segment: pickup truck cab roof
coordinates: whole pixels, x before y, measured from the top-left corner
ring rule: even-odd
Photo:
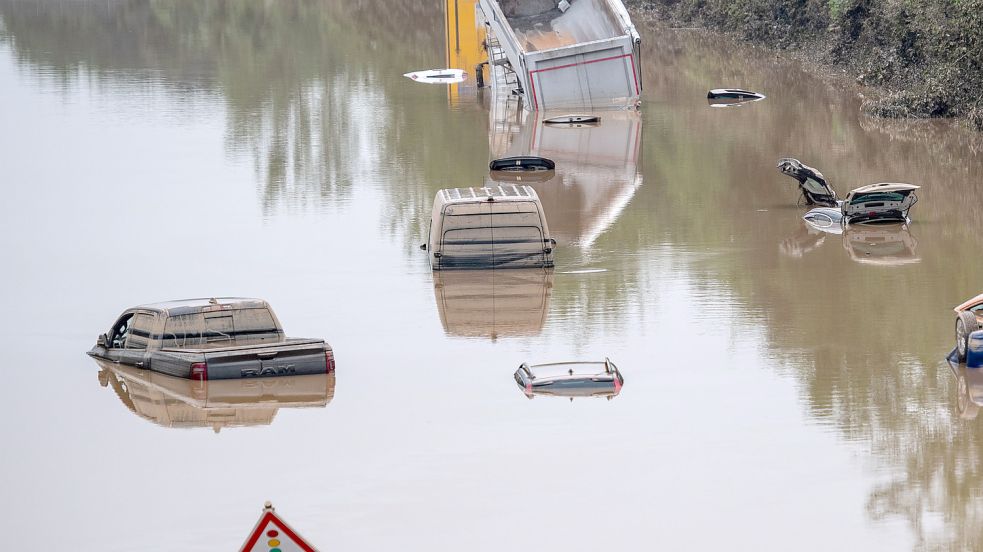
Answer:
[[[146,304],[135,307],[130,310],[144,310],[158,312],[171,316],[225,309],[240,308],[269,308],[269,304],[265,301],[260,299],[240,297],[218,297],[214,298],[200,298],[166,301]]]

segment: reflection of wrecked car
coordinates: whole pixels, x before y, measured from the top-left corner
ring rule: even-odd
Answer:
[[[784,158],[779,161],[778,166],[779,170],[797,181],[803,197],[807,204],[824,206],[808,212],[803,218],[809,222],[828,227],[839,225],[879,222],[908,222],[908,211],[918,201],[915,192],[920,186],[903,183],[880,183],[868,185],[852,190],[845,199],[839,200],[833,190],[819,171],[792,158]]]
[[[911,234],[906,224],[887,224],[883,225],[863,225],[847,227],[843,234],[843,245],[850,255],[851,259],[859,263],[882,265],[900,265],[920,262],[920,258],[914,253],[918,242]]]
[[[983,293],[955,307],[954,311],[957,316],[955,326],[956,352],[958,361],[973,365],[978,365],[976,359],[983,363],[983,350],[977,350],[983,342],[978,345],[974,341],[983,340],[983,334],[973,334],[983,328]]]
[[[901,265],[920,262],[920,258],[916,254],[917,241],[906,224],[890,224],[842,226],[839,221],[840,213],[838,209],[830,208],[817,208],[810,211],[804,217],[806,224],[798,230],[796,234],[782,241],[779,248],[782,253],[791,257],[800,257],[823,245],[828,234],[842,235],[841,243],[853,261],[863,264],[887,266]]]
[[[448,335],[468,337],[488,337],[495,341],[498,337],[535,336],[541,332],[547,316],[553,283],[553,269],[517,269],[506,270],[438,271],[434,273],[434,290],[437,307],[444,330]]]
[[[618,369],[608,358],[601,362],[567,362],[530,365],[524,362],[514,374],[515,381],[530,400],[535,395],[550,395],[568,397],[578,397],[601,396],[611,398],[619,394],[624,382],[623,378]]]
[[[280,408],[324,407],[332,400],[335,388],[335,373],[271,378],[198,381],[174,377],[95,358],[100,367],[99,381],[102,386],[109,386],[128,409],[144,419],[165,427],[210,427],[216,432],[223,428],[270,424]]]
[[[126,310],[113,325],[109,333],[99,336],[96,345],[88,352],[90,356],[184,378],[205,380],[326,373],[334,370],[335,364],[332,348],[321,339],[304,339],[286,338],[281,325],[265,301],[245,298],[212,298],[183,300],[144,305]]]
[[[481,188],[447,189],[439,190],[434,201],[428,243],[421,246],[429,252],[431,266],[434,270],[490,268],[539,268],[552,267],[555,242],[550,236],[542,205],[535,190],[527,186],[504,185]]]

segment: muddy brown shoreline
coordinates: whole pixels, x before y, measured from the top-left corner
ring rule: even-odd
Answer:
[[[951,119],[977,131],[983,131],[983,101],[978,91],[983,79],[983,0],[976,0],[947,7],[935,2],[924,5],[897,5],[892,0],[822,1],[757,0],[739,4],[715,1],[679,0],[629,0],[627,4],[639,20],[675,27],[691,27],[720,33],[747,43],[764,46],[810,64],[819,72],[847,73],[862,89],[864,114],[885,119]]]

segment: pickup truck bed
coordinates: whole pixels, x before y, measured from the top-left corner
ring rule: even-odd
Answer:
[[[326,351],[331,351],[321,339],[288,338],[281,342],[242,346],[227,346],[211,348],[163,348],[151,355],[150,368],[155,371],[178,377],[191,377],[191,363],[204,362],[207,367],[207,380],[267,376],[317,374],[326,372]]]

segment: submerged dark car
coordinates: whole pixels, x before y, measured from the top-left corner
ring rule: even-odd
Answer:
[[[609,359],[599,362],[566,362],[531,365],[524,362],[514,374],[515,381],[530,400],[536,395],[549,395],[567,397],[605,397],[610,399],[619,394],[624,382],[623,378],[618,369]]]
[[[88,352],[90,356],[178,377],[200,380],[230,379],[252,377],[333,373],[335,366],[333,351],[324,340],[287,338],[276,316],[264,300],[245,298],[212,298],[174,301],[150,304],[127,309],[112,326],[109,333],[100,335],[95,346]]]

